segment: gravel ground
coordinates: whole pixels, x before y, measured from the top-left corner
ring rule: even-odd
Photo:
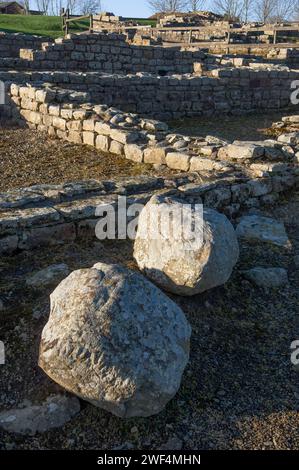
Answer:
[[[224,115],[220,117],[214,117],[210,119],[206,117],[187,119],[172,121],[169,124],[174,131],[188,135],[198,135],[200,136],[211,135],[231,141],[236,140],[264,140],[267,138],[266,131],[272,124],[274,122],[281,121],[282,116],[288,115],[287,110],[283,113],[278,113],[260,114],[256,113],[247,115],[238,116]]]
[[[299,193],[292,195],[272,212],[265,213],[285,222],[293,249],[286,250],[265,244],[242,244],[239,263],[228,283],[224,286],[192,298],[172,297],[185,312],[192,326],[191,357],[178,394],[159,415],[150,418],[123,420],[83,402],[81,413],[63,428],[32,437],[20,437],[0,431],[0,449],[129,449],[159,449],[163,448],[204,449],[299,449],[299,395],[298,376],[290,362],[290,343],[298,337],[299,281],[294,262],[294,256],[299,254]],[[55,252],[36,250],[0,260],[0,297],[7,308],[1,312],[0,338],[6,346],[6,366],[1,366],[0,383],[0,410],[39,402],[50,394],[62,391],[37,366],[39,338],[49,312],[48,297],[53,288],[32,290],[25,286],[24,280],[29,273],[57,262],[65,262],[73,269],[90,266],[97,261],[120,262],[136,269],[132,256],[132,245],[128,242],[87,242],[83,244],[73,244],[65,247],[55,248]],[[242,278],[241,271],[258,265],[266,267],[275,266],[288,268],[290,285],[280,290],[261,290]]]
[[[127,176],[156,173],[151,165],[134,164],[124,158],[102,153],[91,147],[74,144],[52,139],[45,134],[25,128],[4,128],[0,126],[0,191],[6,191],[13,188],[29,186],[42,183],[49,184],[59,184],[63,182],[86,179],[106,179],[110,177]]]

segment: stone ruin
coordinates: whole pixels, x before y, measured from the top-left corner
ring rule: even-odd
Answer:
[[[226,25],[226,27],[229,23],[228,21],[224,21],[224,17],[215,13],[207,11],[200,11],[193,13],[166,13],[160,16],[156,27],[170,27],[168,28],[179,26],[208,26],[212,24],[216,23],[217,26]]]
[[[115,31],[125,27],[134,27],[139,24],[131,20],[127,20],[120,16],[116,16],[110,12],[100,12],[102,13],[93,16],[93,27],[94,31],[105,30],[111,30]]]
[[[220,48],[226,44],[231,43],[236,45],[249,44],[272,44],[275,40],[274,28],[283,27],[280,33],[283,37],[283,43],[293,42],[294,38],[298,38],[299,34],[298,23],[283,23],[267,24],[259,22],[240,23],[236,20],[226,20],[224,16],[208,11],[199,11],[197,12],[181,13],[179,12],[155,14],[151,19],[157,21],[156,26],[146,25],[138,25],[138,23],[106,12],[94,16],[94,30],[100,32],[111,32],[127,34],[130,41],[139,45],[153,45],[161,43],[169,44],[178,43],[186,44],[193,43],[203,43],[213,52],[213,43],[218,44]],[[225,52],[224,47],[220,52]],[[288,27],[294,29],[287,30]]]
[[[7,255],[40,247],[49,247],[82,239],[93,239],[97,221],[96,208],[101,204],[117,205],[118,196],[124,194],[133,202],[148,203],[147,210],[160,203],[161,191],[168,205],[179,199],[179,204],[203,203],[205,208],[206,242],[209,248],[206,260],[196,255],[197,263],[191,263],[182,246],[171,243],[161,251],[161,256],[152,256],[152,246],[137,239],[134,254],[140,269],[152,280],[166,291],[192,295],[226,283],[239,257],[238,238],[259,237],[258,226],[269,226],[269,241],[286,247],[288,240],[283,228],[274,226],[272,221],[244,220],[235,233],[232,223],[242,211],[274,204],[298,185],[299,125],[298,108],[290,100],[292,82],[299,79],[299,71],[286,65],[287,57],[298,58],[298,49],[269,48],[267,58],[214,54],[196,47],[171,47],[132,44],[124,34],[102,33],[71,35],[63,39],[42,43],[34,37],[28,49],[22,42],[11,53],[8,34],[0,36],[0,79],[5,83],[6,104],[0,107],[1,117],[64,141],[92,147],[135,162],[170,170],[167,177],[143,177],[124,180],[74,182],[58,185],[37,185],[0,194],[0,254]],[[178,389],[189,355],[190,327],[181,309],[145,278],[122,267],[100,263],[87,270],[74,272],[60,284],[51,297],[51,316],[43,332],[39,363],[51,378],[76,395],[121,417],[148,416],[161,411]],[[180,118],[250,113],[272,111],[286,112],[289,116],[273,126],[271,138],[259,141],[229,141],[209,135],[191,136],[171,132],[166,121]],[[95,308],[97,313],[97,328],[113,336],[117,355],[104,334],[99,345],[93,329]],[[110,15],[104,15],[101,21],[111,23],[118,22]],[[101,297],[110,299],[110,305],[97,301]],[[108,279],[112,279],[117,288],[110,290]],[[6,418],[0,415],[0,425],[6,427]],[[176,266],[173,261],[173,252],[181,264]],[[76,300],[66,308],[69,296]],[[59,319],[63,309],[64,330]],[[114,315],[115,310],[121,312],[119,321]],[[84,284],[90,295],[80,290]],[[77,368],[79,358],[84,366]],[[173,262],[169,270],[169,258]]]

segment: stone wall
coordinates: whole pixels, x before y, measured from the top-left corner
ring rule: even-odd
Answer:
[[[139,74],[130,76],[93,73],[84,74],[80,73],[47,72],[19,73],[4,72],[0,73],[0,79],[6,82],[12,81],[22,83],[26,83],[31,80],[33,84],[37,83],[48,82],[57,86],[74,90],[90,92],[90,101],[118,107],[127,112],[137,113],[143,116],[166,120],[205,115],[215,115],[225,113],[241,114],[258,111],[277,110],[291,108],[295,111],[296,107],[290,103],[292,81],[299,80],[299,72],[276,69],[252,69],[248,67],[217,69],[211,72],[211,77],[188,75],[165,77],[150,76],[146,74]]]
[[[236,216],[242,209],[272,204],[277,200],[284,191],[288,191],[295,186],[295,178],[287,176],[281,177],[276,176],[271,179],[251,179],[241,178],[217,180],[202,182],[200,176],[183,174],[177,176],[162,178],[143,177],[138,179],[134,177],[126,180],[108,181],[99,181],[95,180],[82,183],[67,183],[60,185],[38,185],[0,194],[0,255],[9,255],[18,250],[31,250],[38,247],[51,247],[72,242],[77,239],[85,240],[89,238],[95,239],[95,227],[100,218],[95,216],[97,207],[108,204],[117,208],[118,195],[127,196],[127,204],[134,203],[144,204],[150,199],[152,195],[163,190],[171,190],[173,194],[177,193],[186,198],[186,202],[197,202],[225,213],[230,218]]]
[[[46,37],[42,37],[31,35],[20,34],[20,33],[15,34],[7,33],[0,32],[0,58],[15,57],[19,57],[20,50],[24,48],[35,49],[41,49],[43,43],[52,42],[52,39]]]
[[[27,50],[21,51],[20,58],[25,60],[23,65],[33,69],[53,70],[102,71],[110,73],[128,73],[147,72],[157,74],[161,72],[172,73],[191,73],[193,70],[193,63],[201,60],[205,58],[205,54],[199,50],[190,51],[184,50],[181,51],[179,47],[169,48],[165,48],[157,46],[135,46],[128,43],[125,35],[113,33],[108,34],[102,33],[94,34],[70,35],[65,39],[61,38],[55,41],[55,44],[50,45],[42,51]]]
[[[97,222],[96,209],[100,204],[116,204],[118,195],[132,196],[131,202],[145,203],[156,190],[169,189],[180,192],[186,199],[202,201],[206,206],[215,208],[234,218],[242,208],[258,207],[264,204],[273,204],[283,192],[289,191],[298,184],[299,134],[294,132],[261,142],[229,142],[209,136],[203,137],[192,137],[170,133],[165,123],[148,119],[104,105],[89,105],[90,94],[58,88],[20,86],[12,83],[10,93],[10,105],[14,118],[25,121],[30,127],[67,141],[93,146],[99,150],[104,158],[106,153],[117,154],[135,162],[156,165],[181,172],[179,176],[162,178],[145,178],[138,182],[135,177],[128,182],[119,181],[115,183],[95,181],[83,183],[72,183],[55,186],[42,185],[13,191],[0,195],[0,254],[8,254],[18,250],[27,250],[40,246],[50,246],[92,236]],[[296,123],[295,117],[285,118],[284,123]]]
[[[12,113],[15,120],[23,120],[32,128],[45,132],[52,136],[75,143],[92,146],[105,153],[117,154],[137,163],[144,163],[168,166],[171,170],[190,171],[211,171],[217,173],[229,173],[241,171],[252,176],[276,172],[282,168],[281,162],[285,170],[297,162],[294,151],[284,149],[286,142],[281,143],[274,141],[263,143],[247,143],[242,147],[237,143],[231,146],[230,143],[217,138],[182,136],[170,133],[168,127],[164,122],[143,118],[136,114],[124,112],[116,108],[110,108],[106,105],[93,105],[89,103],[90,94],[77,92],[70,90],[43,87],[39,88],[12,84],[10,94]],[[274,147],[274,162],[272,158],[273,152]],[[262,157],[265,161],[264,167]]]

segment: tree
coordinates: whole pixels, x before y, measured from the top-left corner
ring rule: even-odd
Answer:
[[[203,7],[206,1],[207,0],[189,0],[188,4],[188,8],[193,12],[199,11],[202,10]]]
[[[155,12],[157,13],[164,12],[175,12],[182,11],[187,8],[188,1],[186,0],[148,0],[149,7]]]
[[[90,13],[97,13],[101,11],[101,1],[99,0],[83,0],[81,3],[81,5],[80,10],[83,15],[86,15]]]
[[[277,0],[257,0],[256,3],[255,12],[258,20],[264,23],[270,23],[272,18],[275,16],[275,12],[277,8]]]
[[[68,9],[69,9],[71,15],[73,15],[80,11],[81,5],[81,4],[80,0],[66,0],[66,4],[65,8]]]
[[[287,20],[293,19],[295,15],[296,7],[296,2],[293,0],[277,0],[275,8],[273,17],[269,19],[272,21],[270,22],[281,22]]]
[[[50,0],[49,10],[51,15],[54,16],[60,16],[61,9],[64,7],[65,7],[63,0]]]
[[[23,2],[22,2],[24,6],[26,13],[29,14],[30,8],[30,0],[23,0]]]
[[[241,17],[244,22],[247,24],[250,19],[252,13],[253,5],[253,0],[244,0],[242,6],[242,10]]]
[[[214,6],[217,11],[218,12],[224,15],[228,20],[232,20],[236,19],[240,17],[242,12],[242,1],[240,0],[214,0]]]
[[[36,0],[37,7],[39,11],[44,13],[46,16],[49,12],[49,11],[51,0]]]

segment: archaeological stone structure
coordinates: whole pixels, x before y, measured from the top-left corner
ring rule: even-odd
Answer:
[[[166,121],[179,118],[280,110],[295,110],[296,106],[291,103],[291,83],[299,79],[299,71],[275,61],[279,57],[287,57],[289,49],[269,48],[268,59],[214,55],[197,48],[165,48],[161,46],[139,46],[129,43],[124,35],[113,33],[86,34],[74,35],[41,45],[39,50],[21,49],[18,57],[3,58],[1,62],[0,78],[5,84],[7,92],[6,103],[0,107],[3,117],[46,133],[54,138],[94,147],[100,151],[118,155],[135,162],[167,167],[172,171],[184,172],[184,177],[174,177],[171,186],[179,187],[186,196],[193,191],[211,207],[225,209],[227,214],[233,214],[243,205],[254,205],[267,201],[272,202],[282,192],[296,185],[297,138],[273,139],[257,142],[230,142],[210,136],[194,137],[171,133]],[[94,227],[94,211],[99,197],[114,201],[118,188],[111,190],[108,184],[92,182],[75,189],[57,188],[50,195],[47,189],[37,187],[2,196],[1,207],[9,221],[1,224],[0,252],[12,252],[16,249],[28,249],[40,243],[51,243],[47,231],[60,234],[59,241],[75,239],[88,226]],[[147,200],[151,196],[146,192],[169,187],[169,182],[159,178],[145,183],[134,185],[128,194],[139,194]],[[202,174],[213,175],[213,180],[203,185],[199,183]],[[198,189],[188,189],[188,184],[198,185]],[[15,211],[23,216],[16,218]]]
[[[71,35],[53,41],[7,34],[0,35],[0,79],[4,93],[4,103],[0,105],[0,119],[16,127],[33,129],[42,138],[60,139],[66,145],[86,146],[102,159],[114,156],[151,171],[140,176],[102,178],[96,174],[94,178],[57,184],[36,184],[0,193],[0,256],[28,255],[36,249],[46,250],[78,243],[96,242],[97,208],[108,205],[118,211],[119,196],[127,196],[127,202],[146,205],[138,219],[137,238],[131,248],[133,270],[115,263],[98,263],[72,272],[65,263],[55,264],[26,279],[26,289],[35,288],[43,282],[49,287],[54,277],[62,281],[51,295],[50,316],[42,332],[39,354],[39,365],[52,380],[74,395],[121,418],[147,417],[161,412],[179,389],[184,370],[188,367],[191,328],[181,308],[159,289],[175,295],[192,297],[223,286],[229,281],[242,254],[240,247],[242,241],[260,240],[288,248],[289,240],[283,225],[254,213],[243,213],[271,207],[299,187],[299,99],[294,98],[294,84],[299,82],[299,45],[211,43],[208,47],[188,44],[165,45],[158,35],[147,42],[141,27],[140,42],[124,29],[123,20],[108,13],[98,17],[98,32]],[[163,204],[191,206],[192,216],[199,216],[193,205],[203,205],[203,245],[194,249],[172,240],[153,242],[145,228],[145,238],[140,236],[150,211],[164,212]],[[197,135],[173,130],[173,120],[204,118],[212,123],[215,117],[225,118],[278,111],[284,117],[273,125],[261,140],[227,139],[203,132]],[[0,415],[0,428],[15,432],[19,419],[31,423],[31,435],[46,431],[47,425],[32,422],[32,405],[29,410],[16,413],[16,424],[7,424],[8,414]],[[81,410],[76,398],[71,402],[57,397],[58,403],[66,407],[63,422],[67,422]],[[288,284],[287,272],[280,270],[273,273],[275,287]],[[258,268],[258,278],[268,287],[270,273]],[[45,420],[49,411],[49,404],[46,400],[39,410]],[[163,28],[174,24],[167,18],[161,20]],[[207,19],[214,28],[221,18]],[[247,270],[247,279],[255,279],[255,274]],[[23,421],[19,433],[24,434]],[[102,244],[95,249],[102,251]]]

